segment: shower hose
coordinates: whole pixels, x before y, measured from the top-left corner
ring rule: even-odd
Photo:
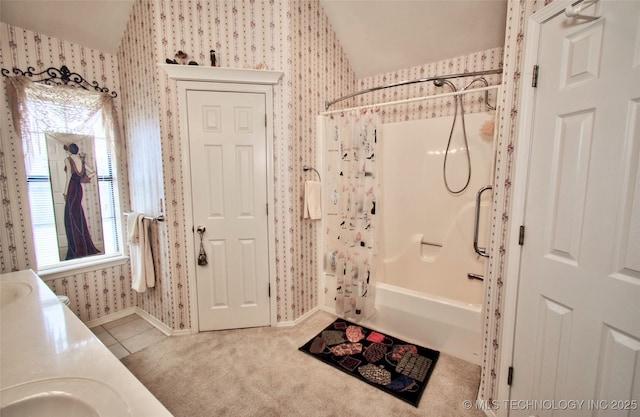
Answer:
[[[448,140],[443,163],[443,178],[446,189],[452,194],[457,195],[465,191],[469,185],[471,177],[471,166],[470,151],[468,143],[464,114],[464,108],[461,95],[456,95],[454,98],[454,116]],[[446,169],[451,145],[458,114],[458,101],[459,103],[461,116],[464,145],[464,149],[466,150],[467,170],[467,178],[465,184],[460,188],[456,190],[452,189],[448,182]],[[456,86],[447,80],[439,79],[434,81],[434,85],[440,87],[447,84],[454,93],[457,92]],[[473,80],[463,87],[461,91],[465,90],[477,81],[483,82],[485,85],[489,85],[487,81],[484,77],[480,77]],[[486,106],[490,109],[495,109],[495,107],[490,106],[487,99]],[[487,97],[485,93],[485,101]]]

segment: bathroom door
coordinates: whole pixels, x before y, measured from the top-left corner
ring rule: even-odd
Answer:
[[[638,416],[640,412],[640,171],[640,1],[601,1],[584,9],[584,14],[593,14],[595,9],[600,18],[592,21],[566,17],[563,9],[539,24],[539,47],[536,53],[540,70],[533,106],[532,131],[524,221],[526,229],[522,250],[518,295],[511,400],[549,400],[545,403],[521,402],[509,414],[513,416],[608,415]],[[570,412],[550,408],[568,406],[567,400],[585,401]]]
[[[186,91],[191,169],[192,199],[195,230],[194,237],[197,258],[201,248],[206,260],[205,265],[200,256],[196,266],[199,331],[262,326],[270,325],[267,195],[266,98],[262,93],[195,90]],[[201,238],[197,228],[205,228]]]

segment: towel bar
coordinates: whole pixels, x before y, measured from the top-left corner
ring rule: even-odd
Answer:
[[[154,217],[145,215],[144,218],[145,219],[156,222],[164,222],[165,220],[165,215],[161,215]],[[132,214],[132,212],[125,212],[124,214],[128,216]]]

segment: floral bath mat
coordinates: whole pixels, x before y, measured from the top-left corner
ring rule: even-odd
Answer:
[[[342,319],[338,319],[298,349],[332,366],[417,407],[429,379],[432,373],[439,356],[439,351],[419,346]]]

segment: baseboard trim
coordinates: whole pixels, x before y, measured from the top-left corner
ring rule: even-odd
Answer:
[[[118,312],[93,320],[86,322],[85,324],[89,329],[112,322],[130,315],[135,314],[146,321],[165,335],[168,336],[179,336],[192,334],[191,329],[186,329],[174,330],[164,323],[139,307],[129,307]]]
[[[335,307],[324,306],[320,306],[319,309],[326,312],[337,316],[337,314],[335,310]]]
[[[288,321],[278,322],[275,327],[292,327],[300,323],[309,317],[314,313],[320,309],[317,305],[316,307],[315,307],[296,319],[292,321]]]
[[[139,307],[135,307],[135,313],[157,329],[161,332],[167,336],[173,336],[173,330],[168,326],[158,319],[150,314]]]
[[[107,315],[96,319],[85,322],[85,324],[89,329],[114,321],[136,313],[137,307],[130,307],[125,309],[124,309],[112,314]]]

